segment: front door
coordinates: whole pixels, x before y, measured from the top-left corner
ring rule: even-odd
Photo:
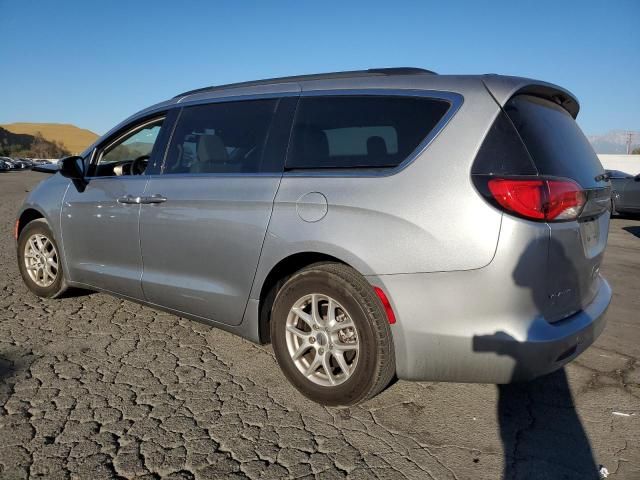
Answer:
[[[103,143],[93,154],[93,159],[87,173],[87,183],[84,188],[70,185],[64,197],[61,219],[63,245],[70,280],[134,298],[143,299],[141,285],[142,265],[139,242],[139,219],[141,204],[148,178],[145,172],[147,165],[153,163],[158,149],[153,149],[165,118],[157,117],[148,121],[128,127]]]
[[[284,115],[275,115],[279,104],[295,105],[295,99],[264,99],[217,103],[186,107],[181,112],[169,146],[162,174],[151,176],[146,195],[155,195],[167,200],[162,203],[142,206],[140,225],[142,255],[144,260],[143,289],[147,300],[194,316],[234,325],[242,321],[281,176],[292,108]]]

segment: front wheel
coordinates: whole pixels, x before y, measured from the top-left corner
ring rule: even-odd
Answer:
[[[52,298],[60,296],[67,288],[63,273],[59,251],[50,227],[44,219],[38,219],[32,221],[25,226],[18,237],[18,259],[19,269],[24,282],[31,291],[38,296]]]
[[[319,403],[326,405],[352,405],[372,397],[385,388],[395,374],[395,361],[391,331],[382,306],[369,283],[359,274],[348,266],[335,263],[324,263],[310,266],[296,273],[282,286],[275,299],[271,319],[271,338],[276,358],[286,377],[302,394]]]

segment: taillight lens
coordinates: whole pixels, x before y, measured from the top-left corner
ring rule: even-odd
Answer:
[[[578,184],[572,181],[559,181],[550,180],[546,181],[549,193],[546,209],[546,220],[568,220],[577,218],[580,214],[586,202],[586,197],[585,193]]]
[[[493,178],[488,181],[489,191],[498,204],[506,210],[530,219],[549,221],[571,220],[577,218],[580,214],[586,201],[585,193],[577,183],[571,180],[529,179]]]

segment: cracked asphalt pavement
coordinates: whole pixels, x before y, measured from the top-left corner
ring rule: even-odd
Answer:
[[[400,381],[369,402],[351,409],[322,408],[299,395],[280,373],[270,346],[258,346],[220,330],[98,293],[55,300],[41,300],[28,292],[18,273],[12,229],[16,212],[27,191],[46,175],[30,172],[0,173],[0,478],[91,478],[309,478],[516,479],[597,478],[601,464],[610,472],[609,479],[640,479],[640,220],[613,219],[603,271],[615,290],[606,330],[594,345],[562,371],[523,385],[416,383]]]

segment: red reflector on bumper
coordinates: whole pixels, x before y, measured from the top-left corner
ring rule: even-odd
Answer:
[[[382,289],[378,287],[374,287],[374,290],[381,302],[385,310],[389,324],[396,324],[396,318],[389,301],[386,295]]]

